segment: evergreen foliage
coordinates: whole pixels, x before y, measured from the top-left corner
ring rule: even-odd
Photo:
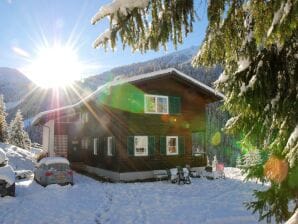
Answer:
[[[29,149],[31,145],[31,142],[28,133],[24,130],[23,117],[20,110],[18,110],[14,119],[14,120],[11,121],[9,129],[9,143],[25,149]]]
[[[292,175],[297,171],[298,161],[298,50],[298,0],[278,0],[274,1],[256,0],[249,1],[239,0],[209,0],[208,5],[208,18],[209,22],[205,39],[198,53],[193,60],[193,66],[205,66],[222,65],[224,69],[222,74],[216,83],[216,87],[225,94],[224,108],[232,117],[226,124],[227,133],[242,135],[242,145],[249,145],[253,148],[257,148],[263,156],[260,163],[247,168],[248,178],[257,178],[262,181],[270,181],[271,185],[268,190],[263,192],[259,191],[255,192],[256,201],[249,203],[247,207],[260,214],[260,219],[269,219],[274,215],[276,223],[280,223],[289,218],[291,212],[288,207],[289,201],[296,200],[296,208],[298,208],[298,186],[290,183],[298,182],[297,175]],[[157,50],[160,45],[165,46],[168,41],[172,40],[174,44],[181,43],[184,35],[191,31],[195,13],[192,0],[185,1],[179,0],[170,1],[166,0],[149,0],[147,7],[130,9],[123,14],[119,10],[114,13],[104,15],[110,17],[110,35],[105,37],[101,43],[105,46],[110,39],[111,47],[115,47],[117,33],[119,33],[123,46],[128,45],[134,50],[145,52],[150,49]],[[286,177],[275,179],[265,175],[273,172],[275,177]],[[264,171],[264,167],[273,169]]]
[[[3,95],[0,95],[0,142],[7,142],[8,140],[8,128],[6,120],[6,111]]]
[[[105,17],[109,17],[110,23],[109,31],[107,31],[98,38],[94,43],[94,47],[104,46],[106,48],[109,42],[113,50],[116,46],[117,35],[118,33],[123,44],[123,48],[127,45],[131,46],[133,51],[140,50],[138,51],[145,52],[150,49],[158,50],[162,45],[166,50],[166,46],[169,41],[172,41],[175,46],[179,43],[182,43],[184,36],[193,31],[193,24],[195,20],[195,13],[193,1],[175,0],[176,1],[163,0],[153,1],[143,0],[139,0],[140,2],[144,2],[144,7],[131,7],[131,1],[121,1],[117,0],[118,6],[114,3],[102,7],[99,11],[93,18],[91,22],[95,24]]]

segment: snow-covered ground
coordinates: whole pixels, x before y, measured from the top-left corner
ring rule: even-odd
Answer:
[[[261,185],[252,182],[242,183],[243,176],[237,168],[225,168],[226,179],[211,180],[203,179],[192,179],[192,185],[182,185],[172,184],[166,181],[142,183],[102,183],[74,172],[74,186],[67,186],[51,185],[45,188],[30,179],[17,182],[15,198],[9,197],[0,198],[0,223],[87,223],[137,223],[184,223],[217,224],[234,223],[253,224],[257,223],[258,218],[245,209],[243,202],[251,200],[252,189],[261,189]],[[12,166],[21,169],[33,168],[32,154],[25,152],[21,149],[0,144],[7,152]]]

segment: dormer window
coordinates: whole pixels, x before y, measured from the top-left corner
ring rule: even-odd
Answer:
[[[145,95],[145,113],[165,114],[168,114],[169,111],[168,106],[168,98],[167,96],[151,95]]]

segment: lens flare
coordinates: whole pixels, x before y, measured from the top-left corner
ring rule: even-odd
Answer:
[[[287,177],[288,173],[288,163],[284,160],[282,160],[278,158],[275,156],[271,156],[265,164],[264,169],[264,175],[269,179],[277,183],[281,183]]]

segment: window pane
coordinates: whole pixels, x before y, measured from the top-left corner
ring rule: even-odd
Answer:
[[[147,149],[148,147],[148,137],[146,136],[136,136],[135,139],[135,154],[138,155],[147,155],[148,153]]]
[[[108,137],[108,141],[107,154],[108,156],[112,156],[112,137]]]
[[[157,100],[157,112],[162,113],[167,113],[168,111],[167,106],[168,108],[168,104],[167,100],[168,102],[167,98],[163,97],[158,97]]]
[[[177,145],[177,137],[167,137],[167,154],[178,154]]]
[[[153,96],[146,96],[146,112],[156,112],[156,98]]]

